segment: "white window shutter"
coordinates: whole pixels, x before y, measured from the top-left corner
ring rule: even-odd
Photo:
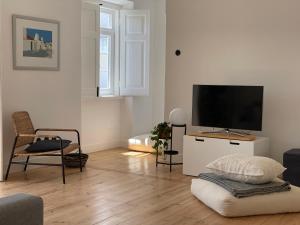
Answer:
[[[99,82],[99,60],[100,54],[99,54],[100,22],[100,12],[99,5],[95,4],[87,3],[83,3],[82,12],[82,96],[87,97],[97,97],[97,89]]]
[[[150,15],[149,11],[145,10],[121,10],[120,15],[120,96],[144,96],[149,95],[149,72],[150,50]]]

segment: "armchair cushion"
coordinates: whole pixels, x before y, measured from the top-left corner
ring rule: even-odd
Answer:
[[[45,152],[49,151],[60,150],[61,146],[60,145],[60,140],[38,140],[38,141],[32,144],[24,150],[31,153],[36,152]],[[62,140],[62,147],[63,149],[69,146],[71,142],[70,140]]]

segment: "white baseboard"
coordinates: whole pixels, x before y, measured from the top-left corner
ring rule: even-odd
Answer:
[[[116,142],[111,142],[98,144],[84,145],[82,147],[82,152],[85,153],[91,153],[105,150],[115,148],[122,147],[122,145],[120,141],[114,141]]]
[[[121,140],[120,142],[120,146],[124,148],[127,148],[128,146],[128,140],[127,139],[125,140]]]

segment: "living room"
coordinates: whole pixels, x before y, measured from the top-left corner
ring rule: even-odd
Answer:
[[[1,197],[22,194],[0,202],[0,222],[6,224],[143,224],[296,224],[300,214],[297,163],[299,143],[298,132],[300,109],[297,105],[300,92],[298,87],[300,67],[298,62],[300,49],[299,12],[300,3],[292,0],[231,0],[227,1],[213,0],[103,0],[2,0],[0,4],[0,18],[1,114],[0,177],[4,180],[0,184]],[[260,119],[256,127],[239,126],[233,123],[209,125],[196,121],[194,117],[203,117],[205,109],[195,115],[195,108],[200,108],[200,100],[195,100],[195,88],[216,87],[240,88],[235,96],[242,95],[247,87],[261,88],[259,110],[255,112]],[[268,180],[248,182],[249,178],[233,177],[227,174],[220,176],[249,185],[264,185],[268,182],[282,181],[284,186],[280,193],[260,194],[239,198],[223,188],[206,180],[204,168],[220,166],[226,160],[245,169],[244,161],[263,170],[272,177]],[[40,142],[55,142],[61,150],[55,159],[49,150],[42,153],[17,148],[39,143],[39,138],[46,138]],[[245,158],[222,158],[237,155],[224,153],[226,148],[223,143],[233,144],[231,153],[242,152],[246,142],[250,153]],[[76,168],[68,167],[64,148],[69,153],[76,149]],[[166,141],[158,135],[158,139],[153,138],[162,122],[168,122]],[[222,133],[226,138],[216,139],[211,133],[223,129],[231,128],[232,134]],[[243,139],[246,132],[252,137],[248,140]],[[282,186],[271,186],[272,192]],[[225,114],[224,109],[220,107],[218,113]],[[153,148],[155,140],[161,144]],[[251,102],[251,96],[242,102]],[[66,140],[73,141],[62,146]],[[41,49],[37,55],[36,46]],[[208,110],[213,115],[213,107]],[[230,207],[225,207],[227,199]],[[216,101],[210,105],[218,105]]]

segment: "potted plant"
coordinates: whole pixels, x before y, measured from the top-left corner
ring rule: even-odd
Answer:
[[[168,140],[170,139],[171,135],[171,128],[167,122],[162,122],[155,126],[151,132],[151,140],[155,142],[154,143],[152,147],[158,152],[161,154],[162,152],[162,150],[168,149]]]

